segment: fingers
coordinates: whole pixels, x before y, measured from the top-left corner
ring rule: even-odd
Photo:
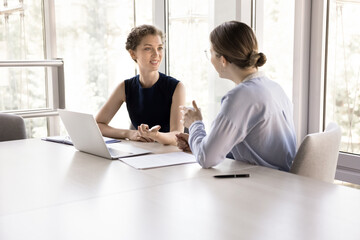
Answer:
[[[153,142],[155,141],[149,138],[143,137],[139,137],[137,140],[141,142]]]
[[[142,136],[141,139],[141,141],[146,142],[154,142],[154,140],[150,138],[147,138]]]
[[[177,136],[176,137],[179,139],[183,139],[187,141],[188,141],[189,135],[190,134],[184,133],[180,133],[175,135]]]
[[[140,126],[142,125],[138,126],[138,131],[140,135],[141,138],[141,135],[145,134],[144,133],[143,128]]]
[[[187,152],[191,152],[190,146],[189,146],[188,142],[189,134],[184,133],[180,133],[175,135],[177,139],[176,138],[177,142],[177,147],[183,151]]]
[[[180,110],[180,111],[183,115],[188,113],[190,111],[194,111],[195,109],[191,107],[181,106],[179,106]]]
[[[193,108],[194,106],[195,111],[199,111],[199,109],[194,99],[192,102]]]
[[[177,144],[178,148],[182,150],[188,147],[189,147],[187,143],[188,142],[183,141],[185,140],[180,140],[176,142],[178,143]]]
[[[188,152],[192,153],[191,149],[188,145],[188,147],[186,147],[182,149],[184,152]]]
[[[147,124],[141,124],[138,128],[139,137],[138,141],[147,142],[155,142],[154,137],[157,133],[161,127],[160,125],[153,126],[150,130],[149,127]]]
[[[178,107],[180,108],[179,109],[182,111],[186,110],[187,108],[187,107],[182,105]]]
[[[161,126],[159,125],[155,125],[157,126],[153,126],[150,130],[152,132],[156,132],[160,130],[161,128]]]
[[[187,107],[182,105],[180,106],[179,107],[180,110],[183,115],[186,114],[191,111],[195,112],[200,111],[201,111],[199,107],[198,109],[198,107],[195,100],[193,100],[192,103],[193,107]]]
[[[143,131],[145,131],[149,130],[149,126],[146,124],[140,124],[142,125],[138,126],[138,130],[139,128]]]
[[[149,126],[146,124],[140,124],[142,125],[138,126],[138,130],[142,136],[143,135],[147,133],[146,132],[150,131],[149,130]]]
[[[187,152],[191,152],[190,146],[186,143],[188,142],[186,142],[180,141],[182,142],[177,142],[177,147],[181,150]]]

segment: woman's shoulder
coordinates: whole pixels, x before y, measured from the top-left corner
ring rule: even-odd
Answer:
[[[123,81],[125,89],[127,89],[128,92],[131,89],[137,89],[139,86],[139,75],[137,75],[133,77],[125,80]]]
[[[236,86],[225,94],[222,100],[222,106],[230,111],[234,111],[239,108],[243,109],[247,109],[255,106],[260,107],[261,105],[265,105],[268,98],[267,94],[268,90],[266,88],[266,84],[264,85],[261,81],[268,79],[262,78],[255,78],[257,79],[252,79],[242,83]]]
[[[272,88],[272,86],[277,84],[264,75],[261,75],[254,78],[248,80],[238,85],[229,91],[228,94],[229,96],[239,98],[262,99],[260,98],[265,96]]]
[[[162,87],[162,88],[171,89],[173,92],[180,81],[175,78],[159,72],[160,75],[159,80],[160,80],[159,83]]]
[[[167,82],[173,83],[177,83],[180,81],[178,80],[177,79],[173,77],[160,72],[159,73],[159,79],[161,79]]]
[[[124,80],[125,84],[130,83],[137,83],[139,76],[140,75],[135,75],[134,77]]]

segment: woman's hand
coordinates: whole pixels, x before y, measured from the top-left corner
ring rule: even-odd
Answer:
[[[161,126],[158,125],[154,126],[150,129],[149,130],[149,126],[146,124],[140,124],[142,125],[138,126],[138,131],[141,137],[142,138],[146,141],[149,142],[154,142],[158,134],[161,127]]]
[[[180,106],[180,108],[182,115],[182,120],[181,120],[184,126],[184,127],[189,128],[192,123],[199,120],[202,121],[202,115],[200,109],[198,108],[196,103],[194,99],[192,102],[193,108],[190,107]]]
[[[129,130],[128,136],[126,137],[130,140],[135,141],[147,142],[147,140],[141,137],[141,135],[139,131],[137,130]]]
[[[192,152],[188,143],[189,134],[185,133],[178,133],[180,134],[176,134],[176,139],[178,148],[185,152]]]

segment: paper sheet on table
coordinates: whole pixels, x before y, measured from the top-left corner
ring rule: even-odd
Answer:
[[[46,137],[42,138],[42,140],[49,141],[53,142],[66,144],[70,145],[74,145],[73,144],[70,137],[68,136],[48,136],[50,137]],[[117,139],[110,138],[106,137],[103,137],[104,140],[106,144],[121,142],[121,140]]]
[[[161,167],[175,165],[191,163],[195,163],[197,161],[196,160],[193,154],[182,152],[173,152],[169,153],[157,154],[153,154],[131,157],[118,159],[129,165],[137,169],[145,169]]]

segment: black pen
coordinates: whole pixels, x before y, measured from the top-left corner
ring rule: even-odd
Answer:
[[[245,178],[250,177],[250,174],[228,174],[226,175],[216,175],[213,177],[218,178]]]

